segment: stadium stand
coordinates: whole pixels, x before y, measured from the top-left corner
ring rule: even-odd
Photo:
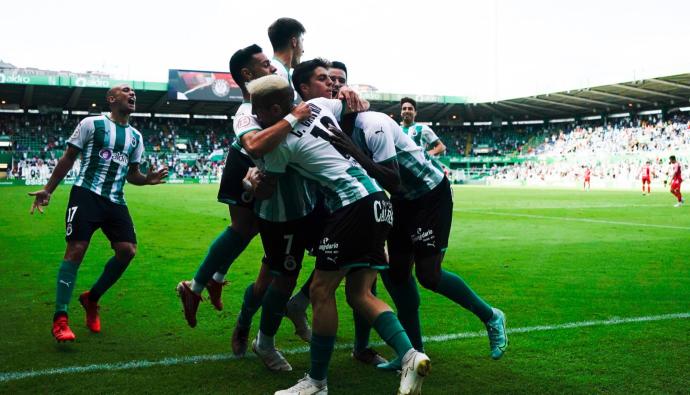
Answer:
[[[497,183],[518,181],[522,184],[558,178],[577,180],[584,166],[589,166],[594,176],[612,180],[631,179],[641,163],[652,159],[659,167],[672,151],[685,163],[690,159],[687,115],[690,92],[690,74],[677,75],[485,103],[468,103],[465,98],[452,96],[414,96],[419,104],[417,121],[429,123],[446,145],[448,150],[439,160],[450,169],[455,182],[482,182]],[[80,119],[91,113],[100,113],[105,92],[109,86],[126,82],[137,90],[137,109],[141,116],[132,117],[132,124],[141,131],[145,139],[147,164],[158,166],[165,164],[171,168],[171,178],[213,181],[222,169],[224,155],[234,137],[230,119],[239,105],[239,101],[216,102],[169,99],[168,83],[114,80],[104,73],[77,73],[17,68],[5,62],[0,66],[0,177],[30,180],[46,174],[44,167],[50,171],[65,148],[65,141]],[[372,109],[386,113],[399,121],[399,99],[405,95],[366,91],[361,94],[371,102]]]

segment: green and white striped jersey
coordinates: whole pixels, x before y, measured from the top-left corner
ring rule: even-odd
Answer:
[[[249,155],[241,145],[241,136],[252,131],[261,130],[261,127],[252,113],[252,107],[251,102],[243,101],[236,112],[233,121],[233,128],[236,138],[232,143],[232,147],[238,150],[245,155],[249,157]]]
[[[385,114],[378,112],[369,111],[358,114],[356,118],[352,137],[355,144],[371,157],[373,161],[379,163],[395,159],[397,160],[401,179],[401,190],[397,195],[408,200],[419,198],[440,184],[444,177],[444,173],[434,165],[426,152],[407,135],[403,131],[401,127]]]
[[[316,181],[321,187],[321,191],[325,196],[326,207],[332,212],[357,201],[373,193],[382,191],[381,187],[373,180],[357,162],[344,156],[333,147],[328,140],[330,133],[327,129],[328,124],[338,125],[333,110],[340,111],[335,104],[329,107],[329,103],[340,103],[324,99],[314,99],[307,102],[312,112],[310,118],[296,125],[283,142],[273,151],[262,158],[263,162],[262,166],[267,172],[280,175],[286,173],[288,168],[292,168],[308,179]]]
[[[79,123],[71,137],[67,140],[68,144],[80,150],[82,154],[81,168],[74,185],[83,187],[118,204],[125,204],[123,188],[125,182],[129,164],[140,163],[144,150],[143,139],[141,133],[129,125],[121,125],[114,122],[108,116],[102,115],[85,118]]]
[[[411,138],[414,142],[425,150],[431,149],[430,145],[433,145],[439,138],[432,129],[425,125],[415,123],[409,126],[402,126],[402,131]]]
[[[258,217],[271,222],[286,222],[302,218],[311,213],[315,208],[317,201],[317,193],[318,185],[302,176],[299,172],[291,168],[287,168],[285,172],[278,177],[275,191],[268,199],[260,200],[255,200],[254,207],[254,212]]]
[[[285,222],[301,218],[312,212],[316,204],[316,185],[302,176],[294,170],[288,169],[284,175],[278,178],[276,189],[273,195],[267,199],[254,201],[254,210],[257,216],[265,220],[273,222]],[[233,123],[235,134],[237,138],[233,145],[237,149],[246,154],[246,152],[241,145],[241,138],[244,134],[254,131],[261,132],[262,128],[252,113],[252,105],[248,102],[244,102],[237,111]],[[252,159],[260,170],[264,171],[262,161]]]

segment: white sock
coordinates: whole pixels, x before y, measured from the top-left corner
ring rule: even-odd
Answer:
[[[261,330],[260,329],[257,335],[257,347],[258,347],[264,350],[268,350],[273,349],[275,348],[274,337],[263,334]]]
[[[212,276],[213,280],[219,283],[223,283],[225,278],[225,275],[227,274],[224,274],[217,272]]]
[[[195,293],[199,295],[201,294],[205,287],[205,285],[199,284],[193,279],[192,280],[190,285],[190,289]]]

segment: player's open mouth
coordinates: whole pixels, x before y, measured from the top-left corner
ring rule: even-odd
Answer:
[[[136,100],[134,98],[130,98],[129,100],[128,98],[128,103],[134,105]]]

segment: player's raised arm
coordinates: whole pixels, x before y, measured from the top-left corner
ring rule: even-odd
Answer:
[[[35,197],[30,212],[32,215],[36,209],[41,213],[43,213],[43,207],[48,205],[52,194],[62,180],[73,166],[81,150],[69,144],[63,155],[58,162],[51,175],[46,185],[40,190],[34,192],[30,192],[29,195]]]
[[[353,90],[347,86],[342,86],[339,91],[337,98],[341,100],[345,100],[347,104],[346,108],[344,112],[346,113],[368,111],[370,107],[370,103],[365,99],[363,98]]]
[[[139,163],[130,163],[128,167],[127,181],[132,184],[141,186],[142,185],[155,185],[165,183],[165,179],[168,175],[168,168],[164,167],[156,171],[150,168],[149,169],[146,174],[141,173]]]
[[[306,103],[302,102],[294,107],[289,114],[280,121],[273,125],[263,130],[255,130],[241,135],[240,139],[242,147],[254,158],[260,158],[274,149],[284,140],[286,136],[298,122],[304,121],[311,115],[311,111]]]

